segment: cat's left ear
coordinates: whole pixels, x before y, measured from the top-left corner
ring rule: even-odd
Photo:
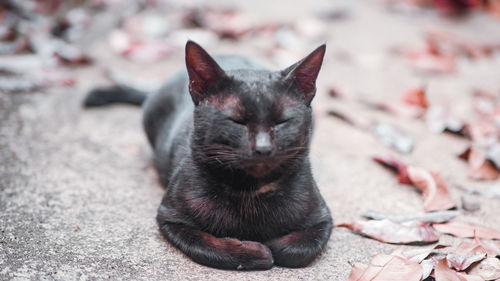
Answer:
[[[315,94],[316,90],[316,80],[322,65],[323,60],[326,49],[326,43],[317,48],[305,58],[286,69],[283,72],[286,78],[285,79],[290,81],[296,85],[303,95],[306,103],[310,104]]]

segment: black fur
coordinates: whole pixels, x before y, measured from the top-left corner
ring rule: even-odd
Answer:
[[[331,234],[332,222],[329,210],[319,192],[312,175],[308,156],[312,127],[312,112],[310,104],[315,92],[315,81],[322,63],[325,47],[321,46],[303,60],[283,71],[269,71],[242,57],[219,57],[214,60],[196,43],[188,42],[186,46],[187,72],[180,73],[165,84],[160,91],[148,97],[144,104],[143,124],[149,141],[154,149],[155,163],[161,182],[167,189],[158,211],[157,219],[161,232],[167,240],[196,262],[217,268],[253,270],[270,268],[274,265],[289,267],[302,267],[308,265],[322,251]]]
[[[97,88],[91,91],[87,96],[83,103],[85,107],[93,107],[104,106],[115,103],[122,103],[134,105],[141,105],[146,98],[146,94],[133,89],[117,86],[102,88]]]

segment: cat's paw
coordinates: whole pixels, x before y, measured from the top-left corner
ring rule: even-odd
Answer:
[[[272,252],[274,260],[274,264],[281,267],[298,268],[308,266],[317,256],[322,250],[319,246],[309,243],[294,243],[289,241],[289,237],[285,236],[280,239],[277,239],[266,242],[265,245],[269,247]]]
[[[235,260],[237,264],[235,269],[242,270],[262,270],[269,269],[273,266],[274,262],[271,250],[266,246],[258,242],[250,241],[241,241],[237,239],[231,238],[223,238],[227,240],[227,250]]]

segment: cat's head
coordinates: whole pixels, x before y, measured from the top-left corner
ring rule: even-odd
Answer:
[[[243,172],[257,179],[262,178],[282,169],[288,169],[303,162],[303,158],[307,156],[312,128],[312,111],[310,105],[316,91],[315,83],[324,57],[326,45],[320,46],[305,58],[282,71],[273,71],[249,69],[236,69],[224,71],[206,51],[194,42],[189,41],[186,46],[186,62],[189,78],[189,90],[195,106],[192,151],[195,160],[205,165],[230,170]]]

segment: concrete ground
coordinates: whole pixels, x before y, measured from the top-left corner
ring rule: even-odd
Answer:
[[[42,92],[22,94],[0,94],[0,280],[343,280],[350,272],[349,260],[366,263],[377,253],[390,251],[398,246],[381,243],[352,233],[345,229],[335,228],[325,251],[311,266],[301,269],[274,268],[268,271],[254,272],[238,272],[217,270],[196,264],[167,243],[160,235],[155,220],[156,210],[164,192],[158,182],[151,160],[152,154],[142,131],[140,109],[127,106],[114,106],[105,109],[83,110],[80,103],[91,87],[108,83],[102,72],[107,67],[120,69],[144,78],[164,80],[183,66],[183,56],[181,47],[160,63],[139,64],[126,61],[110,51],[103,33],[84,43],[87,52],[97,59],[92,66],[67,70],[77,75],[79,83],[74,88],[52,88]],[[472,117],[470,90],[477,87],[496,92],[500,89],[500,55],[478,60],[459,59],[456,73],[445,75],[425,75],[414,71],[403,60],[390,53],[395,46],[422,45],[424,29],[435,28],[456,33],[472,40],[489,40],[500,42],[500,21],[484,14],[474,14],[462,20],[445,20],[432,13],[405,14],[389,12],[379,1],[272,1],[258,0],[231,4],[263,19],[281,21],[290,21],[335,7],[346,10],[348,18],[327,23],[327,36],[306,46],[311,50],[322,41],[328,44],[326,59],[318,83],[318,91],[314,104],[317,120],[311,152],[314,175],[337,223],[360,218],[361,213],[367,209],[395,213],[422,213],[423,207],[421,196],[411,187],[398,184],[394,176],[371,161],[372,155],[392,155],[410,163],[441,172],[449,184],[453,198],[459,200],[463,193],[456,185],[480,186],[467,178],[467,166],[455,156],[467,147],[468,141],[450,135],[431,133],[423,121],[398,118],[370,110],[358,103],[356,99],[397,100],[400,93],[408,87],[426,83],[431,104],[450,102],[462,118]],[[416,149],[410,155],[401,155],[383,146],[370,132],[357,129],[324,114],[330,108],[340,109],[359,117],[386,122],[401,128],[416,138]],[[459,215],[460,220],[500,229],[499,200],[470,196],[481,204],[481,211]],[[206,47],[209,52],[246,54],[277,69],[286,65],[271,64],[253,42],[243,40],[239,42],[222,41]],[[328,86],[334,86],[348,94],[346,99],[331,99],[327,93]]]

